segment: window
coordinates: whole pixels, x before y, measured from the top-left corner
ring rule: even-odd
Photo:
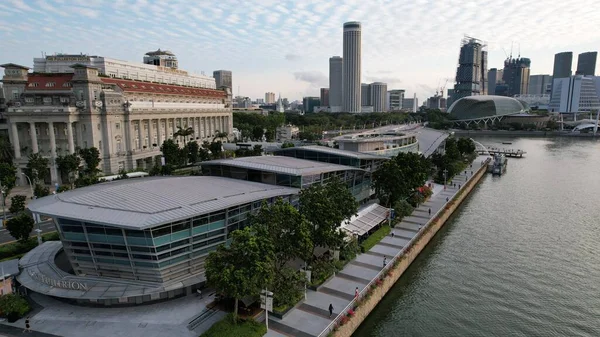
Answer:
[[[18,90],[17,89],[13,89],[12,92],[12,98],[14,99],[18,99],[20,98],[20,94]]]
[[[40,132],[39,127],[36,127],[35,130],[36,135],[40,135]]]
[[[61,97],[60,100],[61,103],[67,103],[69,102],[69,98],[67,97]]]
[[[44,104],[48,104],[52,103],[52,98],[50,97],[44,97],[43,100]]]
[[[118,131],[120,128],[120,123],[116,123],[115,126],[115,127]]]
[[[117,140],[116,143],[116,148],[117,152],[121,152],[122,150],[121,144],[121,140]]]
[[[45,86],[48,87],[55,87],[56,83],[54,82],[47,82]]]
[[[71,87],[71,82],[65,82],[63,85],[63,87]]]
[[[97,130],[101,130],[101,125],[99,122],[97,125]]]
[[[26,104],[27,103],[33,104],[35,100],[34,99],[33,97],[26,97],[25,100]]]
[[[99,146],[98,148],[101,152],[102,150],[102,141],[99,141]]]
[[[29,83],[28,87],[38,87],[39,83],[35,82],[31,82],[33,83]]]

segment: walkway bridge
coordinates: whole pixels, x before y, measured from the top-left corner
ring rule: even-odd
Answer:
[[[486,154],[492,155],[499,154],[505,155],[506,157],[519,158],[523,158],[523,157],[526,153],[527,152],[519,149],[511,149],[489,148],[485,149],[487,150],[476,149],[476,152],[481,155]]]

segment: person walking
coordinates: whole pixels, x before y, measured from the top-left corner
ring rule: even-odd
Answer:
[[[391,235],[391,237],[394,238],[395,234],[392,230]]]
[[[329,317],[330,319],[333,313],[333,309],[334,310],[333,306],[330,302],[329,309]]]
[[[431,215],[431,209],[430,207],[428,211],[429,215],[430,217]]]
[[[23,332],[32,332],[32,330],[30,328],[30,317],[27,317],[25,321],[25,330],[24,328]]]
[[[449,198],[447,196],[446,198],[446,202],[449,202]]]
[[[387,264],[387,258],[388,257],[384,256],[383,263],[383,268],[385,268]]]
[[[355,292],[355,299],[357,299],[359,295],[359,289],[360,288],[356,287]]]

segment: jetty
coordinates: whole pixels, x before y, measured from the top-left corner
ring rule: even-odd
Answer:
[[[523,156],[528,152],[518,149],[509,149],[491,148],[491,147],[486,150],[477,149],[476,152],[480,155],[487,155],[488,153],[493,156],[497,154],[503,155],[506,157],[519,158],[523,158]]]

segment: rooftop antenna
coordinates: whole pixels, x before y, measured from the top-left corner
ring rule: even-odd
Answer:
[[[518,44],[518,58],[520,58],[520,41]]]
[[[508,58],[512,59],[513,47],[514,42],[512,40],[511,42],[511,48],[510,57]]]

